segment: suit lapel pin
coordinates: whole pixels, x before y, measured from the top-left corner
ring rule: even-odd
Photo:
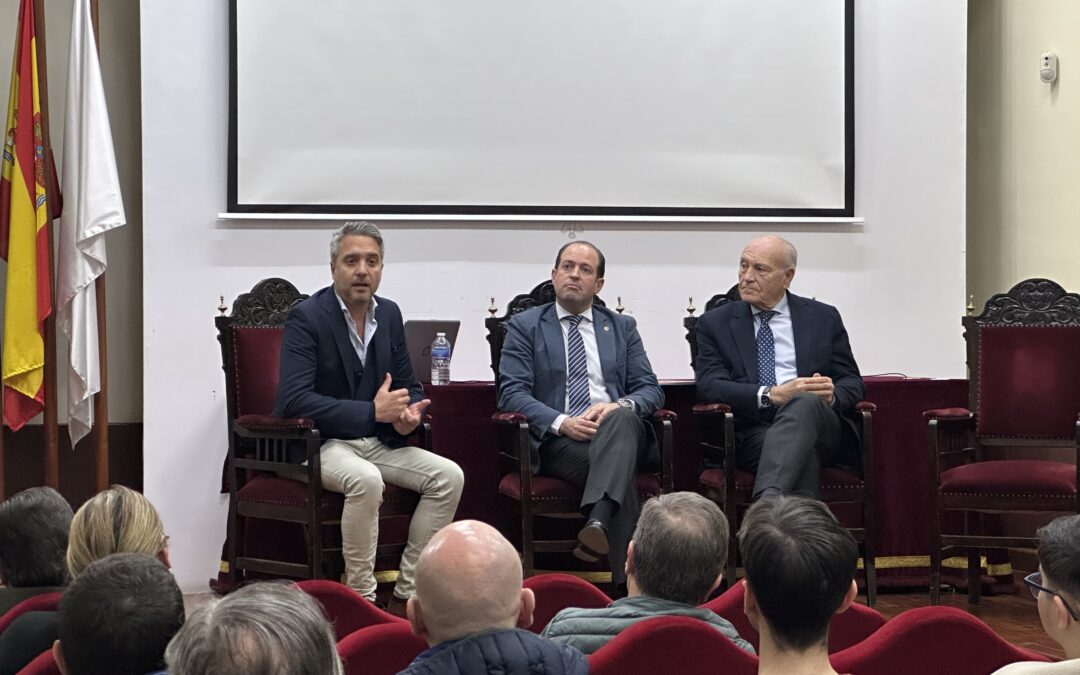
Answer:
[[[603,327],[603,329],[606,333],[607,332],[610,330],[609,325],[605,323]]]

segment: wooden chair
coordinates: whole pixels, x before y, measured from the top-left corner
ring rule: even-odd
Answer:
[[[533,474],[528,423],[525,415],[515,412],[496,412],[492,418],[499,430],[499,447],[506,471],[498,487],[500,494],[507,497],[511,506],[520,517],[524,575],[528,577],[536,573],[535,553],[571,552],[577,544],[577,539],[537,540],[534,535],[534,517],[580,518],[581,490],[559,479]],[[552,282],[548,280],[533,288],[529,293],[516,296],[510,302],[504,315],[494,316],[497,310],[491,309],[492,316],[485,320],[496,387],[496,398],[499,390],[499,367],[508,321],[519,312],[553,302],[556,298]],[[661,456],[660,474],[642,472],[637,475],[637,486],[641,501],[672,489],[673,471],[673,445],[672,422],[677,417],[672,411],[659,409],[649,419],[656,436]],[[598,296],[593,302],[600,306],[606,306]]]
[[[320,478],[320,447],[323,440],[311,419],[286,419],[272,416],[279,375],[279,356],[287,311],[306,297],[285,279],[271,278],[259,282],[250,292],[239,295],[228,316],[223,306],[215,322],[222,351],[228,424],[228,448],[226,475],[230,498],[229,503],[227,554],[229,586],[235,587],[243,570],[296,578],[340,578],[342,564],[339,528],[344,501],[342,494],[323,490]],[[304,526],[306,562],[298,563],[267,555],[248,555],[243,535],[243,521],[250,518],[294,523]],[[418,494],[387,484],[384,491],[379,519],[411,515],[420,498]],[[378,558],[398,560],[404,549],[403,541],[378,546]],[[288,462],[290,450],[301,449],[308,462],[304,465]],[[426,440],[430,425],[426,423],[419,429],[422,446]]]
[[[1080,362],[1080,297],[1049,280],[1036,278],[1020,282],[1007,293],[991,296],[980,315],[963,317],[970,378],[969,407],[926,411],[929,427],[931,604],[939,602],[942,550],[964,547],[968,551],[969,603],[978,602],[981,591],[980,551],[984,548],[1034,548],[1038,541],[1032,536],[995,536],[986,533],[982,515],[1016,512],[1080,512],[1077,488],[1080,471]],[[943,521],[949,511],[969,512],[964,532],[943,532]],[[1048,448],[1064,449],[1071,458],[1066,462],[1042,460]]]
[[[702,492],[721,506],[729,522],[730,539],[725,578],[730,584],[735,581],[738,546],[736,537],[740,513],[751,504],[755,474],[737,469],[735,464],[734,415],[729,405],[722,402],[696,404],[692,410],[698,425],[699,437],[704,456],[711,454],[722,462],[722,468],[704,466],[699,478]],[[872,607],[876,601],[876,579],[874,562],[872,413],[877,407],[866,401],[857,404],[856,409],[861,418],[862,475],[849,468],[837,466],[823,468],[821,472],[821,499],[829,505],[852,504],[861,514],[860,527],[848,529],[860,544],[866,582],[867,604]],[[691,367],[695,366],[698,352],[697,321],[691,299],[684,325],[691,356]],[[741,300],[736,284],[726,292],[712,297],[706,304],[706,312],[730,302]]]

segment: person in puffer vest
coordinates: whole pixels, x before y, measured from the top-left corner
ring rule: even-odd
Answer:
[[[435,534],[421,553],[415,570],[415,596],[408,600],[407,614],[414,633],[428,642],[429,647],[398,675],[467,675],[498,672],[502,675],[588,675],[588,662],[579,650],[541,637],[523,629],[532,624],[535,599],[531,590],[522,588],[522,567],[516,550],[497,530],[482,522],[468,520],[451,523]]]
[[[689,492],[675,492],[652,498],[644,506],[628,549],[626,568],[629,595],[603,608],[568,608],[559,612],[544,629],[542,635],[590,654],[600,649],[622,631],[634,624],[654,617],[674,615],[696,618],[706,623],[746,652],[754,653],[753,647],[742,638],[730,622],[706,608],[698,607],[722,581],[729,539],[727,522],[719,506],[700,495]]]

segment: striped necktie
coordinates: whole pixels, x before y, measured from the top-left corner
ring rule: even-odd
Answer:
[[[571,416],[581,416],[590,406],[589,380],[585,347],[578,329],[582,317],[577,315],[563,317],[568,321],[567,340],[568,350],[567,387],[568,397],[567,414]]]
[[[774,335],[768,324],[769,320],[779,312],[771,310],[759,312],[760,324],[757,335],[758,366],[759,384],[766,387],[776,385],[775,362],[775,344]]]

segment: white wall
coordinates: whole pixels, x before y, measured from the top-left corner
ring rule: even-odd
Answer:
[[[638,323],[660,378],[691,377],[681,322],[689,295],[700,309],[709,295],[732,285],[741,244],[760,231],[781,232],[801,250],[794,290],[836,304],[843,311],[863,373],[898,371],[912,375],[950,377],[964,376],[960,318],[964,311],[966,3],[918,0],[902,3],[879,0],[858,3],[856,21],[857,210],[866,225],[587,224],[583,233],[608,255],[607,300],[619,295]],[[227,2],[190,0],[182,3],[142,2],[142,47],[144,218],[151,226],[144,243],[145,489],[160,509],[175,543],[174,568],[184,590],[200,590],[214,573],[224,532],[225,500],[216,493],[226,444],[223,380],[212,321],[220,294],[230,300],[264,277],[280,274],[309,292],[329,282],[327,232],[339,223],[219,222],[214,215],[225,208],[228,73]],[[501,305],[549,274],[556,248],[567,240],[557,224],[385,222],[388,258],[381,293],[399,301],[407,317],[461,318],[453,379],[491,379],[482,325],[491,295]],[[318,122],[317,92],[311,92],[311,119],[297,121],[297,128]]]

